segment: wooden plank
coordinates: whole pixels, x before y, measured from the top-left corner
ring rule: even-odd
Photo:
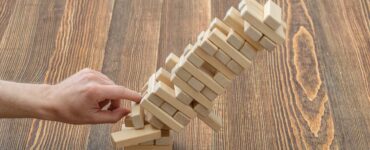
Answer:
[[[161,137],[161,130],[153,128],[151,125],[145,125],[145,127],[144,128],[140,130],[136,130],[136,129],[130,127],[122,129],[121,131],[115,132],[111,134],[111,137],[116,148],[120,148],[125,146],[129,146],[136,145],[140,143],[148,141],[157,139]]]
[[[195,77],[191,77],[187,82],[189,85],[190,86],[195,90],[199,92],[206,86],[200,81],[196,78]]]
[[[140,106],[140,105],[135,102],[131,102],[131,113],[127,115],[131,118],[131,120],[133,125],[135,129],[140,129],[144,128],[144,111]]]
[[[214,56],[214,57],[224,64],[226,64],[232,59],[230,57],[221,50],[219,50]]]
[[[172,116],[176,113],[177,109],[171,105],[165,102],[165,103],[162,104],[160,108],[169,115]]]
[[[262,38],[263,34],[250,24],[246,21],[244,21],[244,34],[250,37],[253,41],[257,42]]]
[[[186,105],[189,105],[193,100],[193,98],[191,97],[186,93],[181,90],[182,89],[176,86],[174,87],[176,98],[177,99],[181,102]]]
[[[165,67],[167,71],[171,71],[175,66],[177,63],[179,59],[175,54],[171,53],[167,56],[167,57],[165,61]]]
[[[157,71],[155,77],[156,75],[156,80],[159,81],[160,81],[166,84],[167,86],[172,87],[173,87],[173,84],[170,80],[171,74],[169,72],[162,68],[159,68]]]

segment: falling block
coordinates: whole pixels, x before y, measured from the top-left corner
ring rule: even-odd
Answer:
[[[150,125],[145,125],[143,129],[139,130],[134,129],[136,128],[129,127],[123,128],[121,131],[112,133],[111,136],[111,137],[116,148],[120,148],[120,147],[136,145],[140,143],[161,138],[161,130],[156,129],[154,128]]]
[[[222,126],[222,122],[221,118],[217,116],[214,112],[211,112],[211,114],[210,112],[208,116],[197,115],[199,116],[197,117],[209,126],[215,131],[216,131],[216,132],[220,130]]]
[[[264,23],[274,30],[278,29],[281,25],[282,21],[282,12],[281,7],[280,7],[275,3],[271,0],[269,0],[265,3],[264,8],[264,12],[263,23]]]
[[[133,125],[135,129],[140,129],[144,128],[144,111],[140,106],[140,105],[135,102],[131,102],[131,113],[127,115],[131,118],[131,120]]]

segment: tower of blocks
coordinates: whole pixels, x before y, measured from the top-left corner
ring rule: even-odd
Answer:
[[[215,131],[219,131],[222,125],[222,120],[214,113],[213,109],[214,101],[218,95],[222,94],[236,76],[242,73],[245,68],[250,65],[257,53],[264,49],[271,51],[279,44],[283,43],[285,39],[285,24],[282,20],[282,10],[277,4],[270,0],[263,5],[254,0],[242,0],[237,9],[232,7],[228,10],[226,15],[223,20],[216,18],[211,22],[207,30],[200,33],[195,43],[186,46],[181,56],[179,57],[171,53],[165,60],[165,68],[159,68],[149,79],[143,88],[143,100],[138,104],[132,102],[132,112],[125,118],[122,130],[111,134],[112,140],[116,148],[123,148],[126,150],[143,149],[160,150],[164,149],[168,150],[172,149],[173,141],[171,134],[181,131],[191,120],[197,117],[209,126]]]

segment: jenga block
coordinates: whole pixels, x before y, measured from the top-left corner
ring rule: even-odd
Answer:
[[[182,103],[178,100],[176,99],[175,95],[175,91],[171,88],[164,84],[160,82],[158,82],[155,88],[154,93],[158,95],[160,97],[165,101],[177,109],[185,114],[191,118],[197,117],[196,116],[196,114],[193,109],[189,106]]]
[[[283,42],[284,42],[285,38],[283,26],[281,26],[276,30],[275,31],[268,26],[262,22],[264,13],[263,10],[263,6],[261,5],[256,1],[252,1],[246,0],[248,1],[244,1],[247,3],[245,7],[243,9],[241,13],[244,19],[250,23],[251,25],[257,29],[263,34],[269,38],[274,42],[279,44]]]
[[[161,132],[161,137],[167,137],[171,135],[171,131],[170,130],[162,129]]]
[[[275,43],[274,43],[269,39],[265,36],[263,37],[262,38],[259,42],[262,46],[263,44],[263,48],[264,46],[266,50],[270,51],[274,50],[275,46]]]
[[[192,64],[185,60],[179,60],[181,61],[177,64],[180,66],[185,68],[184,69],[194,76],[189,81],[188,79],[188,83],[192,86],[195,86],[192,88],[196,88],[197,91],[199,91],[203,89],[205,84],[207,86],[210,88],[218,94],[222,93],[225,89],[212,79],[212,77],[207,74],[203,72],[198,68],[192,65]],[[195,53],[193,52],[189,52],[189,54],[191,53]],[[201,82],[198,82],[199,81]]]
[[[152,74],[147,83],[148,87],[147,89],[147,93],[151,93],[153,90],[154,86],[156,82],[155,75],[155,74],[156,73]]]
[[[220,130],[222,126],[222,122],[221,118],[217,116],[214,112],[211,112],[211,114],[210,112],[208,116],[197,115],[199,116],[197,117],[209,126],[215,131],[216,131],[216,132]]]
[[[210,76],[214,76],[217,71],[217,69],[215,68],[207,62],[206,62],[200,67],[200,71],[201,69],[202,71]]]
[[[175,120],[169,115],[153,104],[144,97],[145,99],[144,98],[141,102],[141,106],[146,110],[157,117],[161,122],[165,124],[172,129],[177,132],[179,132],[182,128],[183,130],[183,126]]]
[[[180,78],[185,81],[188,81],[191,77],[192,76],[189,72],[178,66],[175,66],[175,67],[172,71],[173,74],[175,74]]]
[[[242,10],[246,4],[243,0],[238,4],[238,10]]]
[[[282,20],[282,12],[281,7],[280,7],[275,3],[271,0],[269,0],[265,3],[264,8],[264,12],[263,23],[264,23],[274,30],[278,29],[278,27],[280,27]]]
[[[124,120],[124,123],[125,127],[134,127],[134,125],[132,121],[132,119],[130,115],[127,115]]]
[[[203,95],[197,91],[196,91],[191,87],[184,81],[180,79],[180,78],[173,74],[171,77],[171,81],[177,86],[180,88],[190,96],[196,101],[206,107],[207,109],[211,109],[213,105],[214,104],[210,101]]]
[[[152,127],[151,125],[145,125],[145,126],[143,129],[139,130],[133,129],[135,128],[129,127],[125,128],[118,132],[115,132],[111,134],[111,137],[116,148],[121,148],[119,147],[127,146],[136,145],[140,143],[152,140],[157,139],[161,137],[161,131]]]
[[[219,71],[223,73],[223,74],[230,79],[234,79],[236,75],[223,64],[215,58],[206,54],[204,51],[200,50],[195,50],[195,51],[198,55],[199,56],[215,68],[219,69],[217,70]]]
[[[171,71],[174,66],[175,66],[178,61],[179,58],[174,54],[172,53],[170,53],[167,57],[165,61],[165,68],[169,71]]]
[[[184,50],[183,54],[186,55],[188,51],[189,52],[193,46],[191,45],[193,44],[188,44],[184,49]],[[177,59],[176,63],[177,63],[179,59]]]
[[[197,116],[201,115],[204,116],[208,116],[210,112],[211,114],[212,110],[213,109],[208,109],[202,105],[198,103],[197,102],[194,106],[194,110],[200,115]]]
[[[186,105],[189,105],[192,101],[194,99],[180,89],[179,87],[175,86],[174,90],[175,89],[176,100],[177,99],[181,102]]]
[[[257,42],[253,41],[250,37],[245,35],[244,32],[244,21],[240,14],[240,12],[235,9],[233,7],[229,9],[224,19],[224,21],[228,26],[232,27],[234,31],[240,35],[241,37],[252,45],[257,49],[261,50],[264,48]]]
[[[261,38],[264,35],[254,27],[248,23],[249,22],[244,21],[244,34],[250,37],[253,41],[258,42]]]
[[[161,146],[168,145],[172,145],[173,143],[173,138],[169,136],[167,137],[163,137],[155,140],[155,145],[163,145]]]
[[[243,45],[245,41],[244,40],[242,37],[233,30],[232,30],[228,33],[227,38],[227,42],[231,45],[236,49],[240,49]]]
[[[243,46],[240,50],[241,55],[242,54],[250,60],[253,61],[258,51],[251,46],[250,47],[249,43],[245,42]]]
[[[228,69],[229,67],[231,71],[232,70],[235,74],[239,75],[244,70],[243,67],[233,60],[231,60],[227,65]]]
[[[200,47],[209,55],[212,56],[218,51],[218,47],[216,46],[211,42],[207,39],[205,39],[200,43]]]
[[[251,63],[247,58],[243,57],[243,56],[241,53],[226,42],[226,36],[221,32],[217,29],[214,29],[210,34],[210,40],[218,46],[219,46],[221,50],[222,50],[229,56],[238,63],[244,68],[245,68]]]
[[[146,121],[154,127],[158,129],[168,129],[168,127],[157,118],[152,114],[148,112],[147,112],[145,116]]]
[[[233,82],[224,75],[220,72],[217,72],[214,77],[213,77],[215,81],[225,88],[229,86],[229,85]]]
[[[198,41],[202,41],[203,37],[204,37],[205,31],[203,31],[198,35],[197,40]]]
[[[187,82],[193,89],[199,92],[200,91],[205,87],[205,85],[197,79],[193,77],[191,77]]]
[[[185,58],[186,59],[190,62],[195,66],[198,68],[202,66],[204,62],[204,60],[202,59],[194,53],[190,53],[190,51]]]
[[[164,102],[162,99],[153,93],[147,93],[149,94],[148,97],[149,101],[150,101],[157,106],[160,107]]]
[[[140,106],[140,105],[135,102],[131,102],[131,113],[127,115],[131,118],[134,128],[136,129],[140,129],[144,128],[144,111]]]
[[[211,23],[209,29],[212,30],[215,28],[217,28],[222,32],[225,34],[229,34],[227,33],[232,29],[222,21],[220,19],[216,18],[214,18]]]
[[[169,72],[162,68],[159,68],[156,73],[156,80],[159,81],[160,81],[171,87],[173,87],[173,85],[171,81],[170,82],[170,78],[171,74]]]
[[[170,145],[157,145],[159,146],[155,145],[138,145],[126,147],[124,147],[124,150],[171,150],[173,149],[173,145],[172,144]]]
[[[160,108],[164,111],[171,116],[172,116],[176,113],[177,109],[171,105],[167,103],[164,103]]]
[[[212,101],[218,96],[217,93],[213,92],[212,90],[207,87],[206,87],[200,92],[211,101]]]
[[[186,116],[186,115],[181,112],[177,111],[179,112],[176,112],[175,116],[174,114],[174,119],[184,126],[185,126],[190,122],[190,118]]]
[[[155,140],[151,140],[146,142],[140,143],[138,144],[140,145],[154,145],[155,144]]]
[[[218,60],[224,64],[226,64],[232,59],[230,57],[221,50],[219,50],[215,55],[214,57],[218,59]]]

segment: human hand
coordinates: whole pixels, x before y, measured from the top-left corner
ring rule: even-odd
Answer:
[[[130,113],[129,109],[121,107],[120,99],[125,99],[137,102],[140,102],[141,98],[140,94],[124,87],[116,85],[115,83],[106,76],[99,72],[88,69],[83,69],[83,70],[75,74],[56,85],[52,85],[48,88],[46,96],[47,98],[47,110],[44,115],[45,119],[52,120],[74,124],[86,124],[109,123],[113,123],[118,121],[123,117]]]

